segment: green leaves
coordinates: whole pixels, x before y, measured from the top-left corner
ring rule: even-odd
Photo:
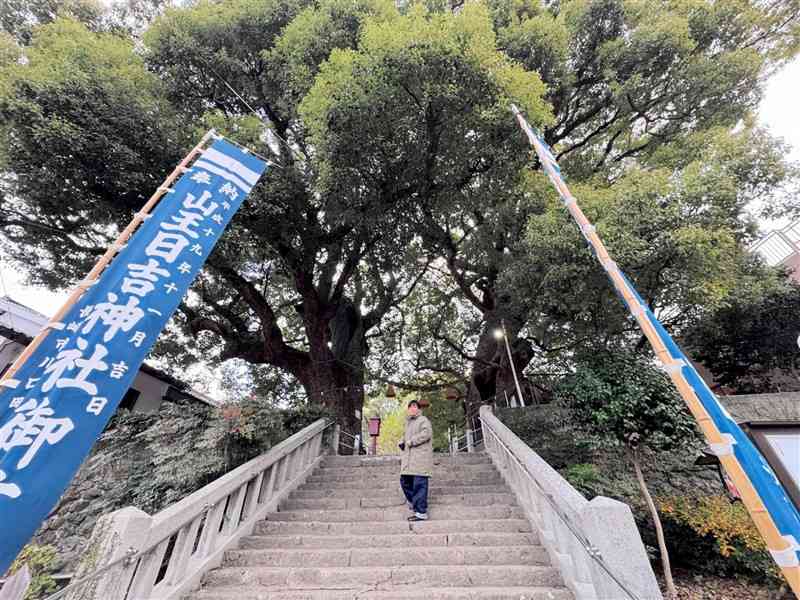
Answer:
[[[536,123],[547,119],[547,111],[541,98],[544,89],[537,75],[521,68],[495,49],[495,38],[487,11],[478,4],[469,4],[457,15],[427,12],[417,4],[405,15],[366,19],[358,48],[334,50],[322,67],[313,87],[300,105],[300,113],[323,162],[320,167],[322,185],[338,193],[391,178],[393,188],[401,194],[414,190],[426,195],[470,180],[477,166],[496,160],[500,135],[510,136],[513,130],[508,105],[511,100],[523,105]]]
[[[712,311],[708,311],[688,333],[687,341],[697,357],[714,375],[720,384],[739,393],[756,393],[771,392],[777,389],[796,389],[800,367],[800,353],[796,342],[800,334],[800,285],[773,281],[771,286],[763,275],[762,285],[744,287],[730,296],[723,305]]]
[[[632,449],[669,450],[677,444],[685,444],[698,437],[692,419],[668,378],[645,359],[625,351],[601,352],[579,358],[576,372],[563,379],[556,389],[556,397],[573,409],[573,418],[591,434],[612,445],[623,445]]]
[[[9,254],[28,260],[26,252],[48,254],[53,262],[36,273],[36,280],[57,288],[85,273],[96,252],[108,243],[111,223],[124,223],[142,205],[175,159],[186,139],[177,124],[155,77],[146,71],[143,61],[133,52],[133,44],[112,34],[93,33],[74,20],[59,19],[37,29],[30,46],[24,49],[24,61],[11,63],[0,69],[0,132],[6,169],[15,176],[5,181],[5,209],[0,220],[10,241]],[[65,246],[75,253],[73,262],[59,260]],[[41,225],[28,232],[25,225],[38,221]]]

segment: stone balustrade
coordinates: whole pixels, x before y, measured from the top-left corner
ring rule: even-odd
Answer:
[[[485,449],[513,491],[527,516],[538,529],[553,564],[558,566],[567,586],[579,600],[663,600],[630,508],[626,504],[606,497],[597,497],[589,502],[556,471],[500,421],[487,406],[483,406],[480,413]]]
[[[98,521],[72,584],[47,600],[178,600],[198,586],[203,575],[220,564],[225,551],[235,547],[241,537],[251,534],[256,523],[277,509],[279,503],[303,482],[318,464],[334,436],[334,427],[320,419],[268,451],[153,516],[133,507],[126,507],[103,517]]]

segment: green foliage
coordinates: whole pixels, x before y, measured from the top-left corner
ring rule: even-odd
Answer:
[[[162,175],[175,163],[186,132],[179,126],[159,87],[157,78],[146,71],[142,59],[135,53],[133,43],[112,34],[93,33],[76,21],[61,18],[37,29],[30,46],[25,49],[25,60],[0,67],[0,142],[4,169],[15,173],[13,180],[4,180],[0,222],[5,228],[4,247],[12,248],[28,261],[35,261],[55,240],[72,254],[72,261],[54,260],[33,279],[57,289],[88,272],[95,255],[109,242],[112,231],[98,224],[122,224],[143,205]],[[39,220],[43,226],[29,236],[23,229],[29,219]]]
[[[59,17],[65,17],[72,18],[88,25],[98,27],[101,23],[104,10],[103,4],[97,0],[5,0],[0,5],[0,30],[14,37],[21,43],[29,43],[37,25],[49,23]]]
[[[563,477],[580,492],[585,495],[592,495],[590,491],[594,489],[594,485],[600,480],[600,474],[596,465],[589,463],[577,463],[571,465],[562,472]]]
[[[133,461],[124,488],[116,491],[121,506],[131,504],[153,513],[197,490],[231,470],[266,451],[289,436],[328,414],[325,410],[312,407],[292,409],[279,409],[261,400],[250,398],[237,403],[230,403],[216,409],[194,402],[164,402],[158,414],[118,413],[101,440],[101,448],[112,456]]]
[[[281,163],[267,174],[228,228],[159,349],[174,364],[237,358],[284,371],[286,388],[299,381],[313,402],[335,404],[351,429],[361,396],[321,396],[326,389],[361,389],[370,369],[391,373],[399,362],[417,378],[470,379],[469,402],[511,389],[507,357],[490,332],[504,319],[516,365],[545,383],[573,369],[579,353],[636,346],[640,337],[543,177],[530,173],[527,146],[508,110],[509,101],[520,105],[556,152],[576,195],[650,306],[670,327],[682,332],[725,301],[754,272],[744,250],[754,231],[745,204],[766,199],[797,175],[785,160],[784,146],[755,127],[753,117],[767,75],[798,52],[798,0],[767,4],[756,0],[649,2],[642,0],[564,1],[490,0],[466,3],[457,11],[440,1],[406,3],[400,11],[392,0],[245,0],[188,2],[165,11],[139,39],[104,12],[98,25],[83,0],[7,2],[0,14],[6,34],[0,42],[0,166],[0,228],[5,259],[31,270],[32,280],[56,288],[80,279],[117,230],[206,127],[213,126]],[[155,10],[161,0],[135,0]]]
[[[378,439],[378,450],[379,454],[390,455],[399,453],[398,444],[403,436],[407,411],[405,403],[400,399],[391,410],[386,412],[382,415],[381,430],[381,434]]]
[[[619,445],[635,450],[640,448],[661,451],[669,450],[679,445],[690,444],[698,439],[693,421],[669,379],[641,357],[625,352],[613,354],[601,353],[584,357],[574,374],[564,378],[556,388],[556,397],[570,406],[574,419],[600,440],[613,445]]]
[[[378,439],[378,450],[380,454],[398,454],[397,445],[402,438],[407,414],[407,405],[413,399],[427,398],[431,404],[421,412],[431,421],[433,432],[433,452],[449,452],[448,430],[454,425],[459,431],[463,430],[465,420],[462,403],[458,401],[454,402],[446,399],[444,389],[430,392],[418,392],[399,390],[397,397],[393,400],[377,396],[370,398],[365,405],[364,413],[365,419],[374,416],[381,416],[381,434]]]
[[[51,577],[57,558],[57,551],[54,546],[29,544],[23,548],[10,568],[9,575],[13,574],[27,564],[31,578],[31,582],[23,600],[41,600],[54,592],[57,586],[55,580]]]
[[[777,281],[772,285],[752,285],[736,291],[723,305],[707,314],[686,334],[686,342],[692,348],[694,357],[708,367],[720,384],[739,393],[763,393],[784,390],[797,381],[800,374],[800,354],[797,349],[797,337],[800,330],[800,286],[788,281]]]
[[[433,432],[433,446],[434,452],[449,452],[449,442],[448,433],[453,426],[457,432],[463,430],[465,423],[465,417],[463,403],[459,400],[454,401],[446,399],[444,389],[427,395],[431,405],[422,412],[431,420]]]
[[[730,502],[725,496],[712,496],[694,497],[677,496],[658,499],[658,506],[671,548],[671,555],[677,559],[679,565],[690,567],[694,571],[730,577],[740,575],[759,581],[766,581],[777,587],[784,583],[782,576],[743,504]]]
[[[579,432],[570,412],[553,404],[549,404],[541,406],[522,409],[499,409],[498,418],[548,463],[555,469],[563,472],[573,464],[590,463],[594,456],[594,446],[590,440]]]

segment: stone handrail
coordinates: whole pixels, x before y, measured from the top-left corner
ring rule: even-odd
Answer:
[[[198,586],[203,575],[220,564],[225,551],[235,546],[242,537],[251,534],[256,523],[261,520],[306,479],[322,458],[324,450],[323,438],[333,425],[321,419],[283,441],[264,454],[248,462],[153,516],[133,507],[127,507],[105,516],[98,521],[72,584],[46,600],[178,600]]]
[[[630,508],[624,503],[605,497],[597,497],[589,502],[545,461],[498,419],[487,405],[480,412],[485,449],[515,494],[526,515],[537,528],[554,565],[558,566],[566,584],[578,600],[663,600]]]

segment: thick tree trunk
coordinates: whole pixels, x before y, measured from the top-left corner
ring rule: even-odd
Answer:
[[[638,452],[634,449],[630,454],[639,486],[647,505],[654,523],[660,552],[667,591],[667,598],[670,600],[677,600],[677,593],[672,576],[669,557],[665,541],[661,520],[654,502],[645,481],[641,468]]]
[[[472,366],[472,375],[467,395],[466,408],[468,415],[478,410],[481,404],[491,401],[495,396],[497,404],[504,406],[506,393],[509,396],[516,394],[516,387],[504,339],[497,337],[496,332],[501,329],[501,319],[495,311],[485,315],[485,321]],[[529,342],[517,338],[520,328],[514,321],[506,322],[506,329],[511,347],[511,352],[518,377],[525,394],[523,371],[533,357],[533,349]],[[531,404],[531,399],[525,396],[525,405]]]
[[[346,435],[342,435],[340,451],[346,453],[351,450],[343,445],[352,446],[354,437],[361,434],[361,428],[364,396],[364,363],[367,347],[363,322],[359,311],[349,302],[341,307],[330,321],[307,319],[306,331],[310,341],[310,363],[300,379],[313,403],[328,407],[335,413],[337,422]]]

